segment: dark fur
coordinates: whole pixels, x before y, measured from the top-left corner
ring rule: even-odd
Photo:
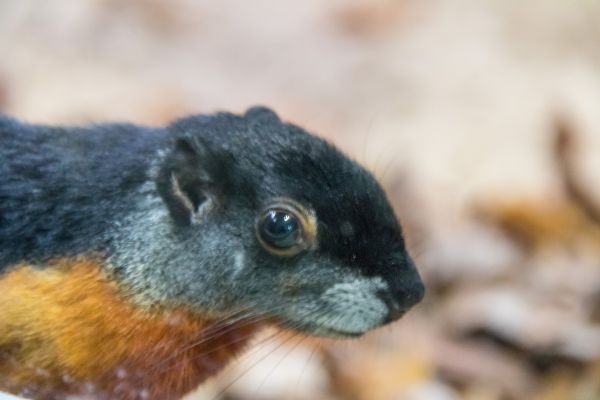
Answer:
[[[166,146],[167,132],[163,129],[153,129],[124,124],[104,125],[82,128],[59,128],[24,124],[6,117],[0,117],[0,269],[21,261],[40,261],[53,257],[100,251],[107,247],[102,234],[108,226],[130,210],[132,189],[149,178],[147,174],[149,165],[156,157],[156,149]]]

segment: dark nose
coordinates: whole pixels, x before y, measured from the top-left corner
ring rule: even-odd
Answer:
[[[388,314],[386,322],[391,322],[396,320],[403,316],[409,309],[417,304],[424,298],[425,292],[425,287],[415,267],[412,263],[406,268],[398,269],[398,273],[391,277],[388,283],[389,289],[380,293],[382,299],[388,307]]]

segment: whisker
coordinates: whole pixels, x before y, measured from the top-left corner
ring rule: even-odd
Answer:
[[[206,343],[215,338],[239,327],[246,326],[251,323],[257,323],[268,320],[279,310],[283,309],[287,306],[278,306],[270,309],[268,313],[245,313],[235,320],[242,323],[236,323],[232,321],[228,321],[224,324],[216,323],[208,337],[204,336],[199,340],[184,347],[158,364],[152,373],[155,376],[161,375],[178,367],[179,362],[178,357],[183,355],[194,348]],[[260,350],[269,343],[286,333],[287,329],[293,331],[302,326],[302,323],[290,321],[284,321],[278,324],[282,328],[253,346],[253,348],[245,355],[250,355]],[[233,344],[247,340],[255,334],[252,332],[225,343],[222,343],[215,347],[210,348],[193,355],[188,361],[195,361],[209,354],[216,352]],[[299,318],[303,319],[307,317],[318,318],[326,313],[323,309],[318,312],[308,311],[298,314]],[[236,379],[236,381],[260,361],[267,357],[265,356],[255,363]],[[282,343],[288,342],[291,338],[298,337],[295,333],[289,338]],[[235,381],[224,388],[222,392],[235,383]],[[236,313],[230,315],[241,315],[241,311]],[[301,339],[294,347],[301,343],[304,338]],[[171,361],[172,365],[165,365]],[[220,328],[225,325],[224,329]]]
[[[387,173],[394,164],[395,159],[393,158],[395,157],[391,157],[389,161],[388,161],[378,179],[381,182],[383,182]]]
[[[365,165],[368,163],[368,159],[369,153],[368,155],[369,140],[368,140],[375,120],[378,115],[379,112],[375,112],[371,117],[368,122],[367,128],[365,134],[363,138],[362,149],[362,160],[360,160],[361,164]]]
[[[294,344],[294,345],[290,347],[287,351],[272,367],[267,374],[263,379],[255,391],[255,395],[252,397],[257,398],[260,390],[264,384],[271,375],[276,368],[282,363],[284,359],[288,357],[302,342],[306,340],[306,337],[301,336],[295,333],[293,336],[295,338],[299,337],[301,339]]]
[[[293,334],[293,335],[284,340],[268,353],[253,363],[241,373],[237,376],[213,398],[213,400],[217,399],[233,385],[253,368],[286,343],[297,336],[297,334]],[[287,331],[281,330],[266,339],[262,345],[251,350],[246,356],[253,354],[261,350],[268,343],[274,340],[279,336],[283,335]],[[295,322],[289,322],[285,321],[281,326],[292,330],[301,327],[301,323]],[[309,316],[318,317],[325,314],[325,310],[321,310],[319,313],[311,312],[305,312],[303,316]]]
[[[313,344],[312,349],[303,366],[301,370],[295,385],[294,387],[293,394],[297,393],[299,385],[306,369],[313,357],[316,351],[321,346],[314,346]]]
[[[255,320],[263,316],[260,314],[246,314],[236,319],[228,320],[223,328],[221,327],[219,321],[205,331],[209,335],[203,334],[200,339],[180,349],[176,353],[162,361],[157,365],[159,366],[195,347],[203,343],[205,343],[221,335],[240,327],[244,327],[254,322],[258,322]],[[240,313],[244,311],[238,311],[231,314],[232,316]],[[241,324],[238,324],[239,321],[245,321]]]
[[[252,323],[258,323],[269,320],[271,317],[263,313],[256,313],[253,315],[239,317],[238,321],[244,319],[244,323],[238,324],[228,323],[229,327],[220,331],[216,331],[208,337],[204,336],[200,339],[186,346],[178,351],[173,355],[160,362],[152,373],[157,374],[161,374],[169,371],[177,367],[177,358],[196,347],[207,343],[221,335],[225,334],[235,329],[247,326]],[[253,332],[226,343],[224,343],[214,348],[209,349],[200,353],[196,354],[192,360],[196,360],[208,354],[213,353],[218,350],[239,342],[249,339],[255,333]],[[162,368],[167,362],[175,360],[175,364]],[[272,313],[284,307],[276,307],[271,310]]]
[[[216,400],[222,395],[238,381],[257,365],[271,355],[280,348],[296,336],[291,336],[279,343],[276,347],[271,350],[265,355],[261,357],[256,361],[254,362],[247,368],[239,374],[229,383],[223,388],[217,394],[212,400]]]
[[[210,341],[203,340],[194,343],[177,352],[173,355],[162,361],[157,365],[152,373],[158,375],[165,373],[177,367],[178,361],[178,357],[183,355],[194,348],[206,343]],[[243,342],[255,335],[255,331],[238,337],[225,343],[220,344],[216,346],[196,354],[190,359],[193,361],[201,358],[209,354],[215,353],[217,351],[237,343]],[[164,366],[169,362],[173,362],[173,365]]]

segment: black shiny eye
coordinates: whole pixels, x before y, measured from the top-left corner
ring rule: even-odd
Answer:
[[[290,211],[283,209],[270,209],[265,212],[258,224],[258,234],[261,241],[277,250],[285,250],[293,247],[302,242],[302,231],[300,222],[296,216]]]
[[[290,257],[298,254],[304,251],[317,248],[317,223],[315,213],[311,209],[304,206],[291,198],[281,197],[276,197],[271,199],[270,204],[267,205],[258,216],[255,225],[255,231],[258,241],[264,249],[275,256],[284,257]]]

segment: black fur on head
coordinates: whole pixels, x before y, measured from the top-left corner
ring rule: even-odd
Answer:
[[[157,203],[147,199],[142,201],[126,232],[118,233],[124,243],[143,242],[148,247],[134,256],[127,246],[117,246],[115,261],[128,269],[124,279],[155,300],[196,306],[199,310],[222,314],[245,309],[283,321],[286,326],[317,335],[354,336],[396,319],[423,297],[424,286],[404,246],[401,229],[383,190],[369,173],[329,144],[296,126],[284,123],[269,109],[259,107],[248,110],[245,115],[220,114],[185,118],[167,127],[174,141],[159,163],[155,179],[156,187],[167,213],[157,211]],[[289,209],[275,205],[282,201],[294,205],[307,217],[298,224],[305,231],[314,230],[309,243],[288,255],[272,251],[257,236],[257,220],[268,213],[273,230],[293,227],[281,224]]]

